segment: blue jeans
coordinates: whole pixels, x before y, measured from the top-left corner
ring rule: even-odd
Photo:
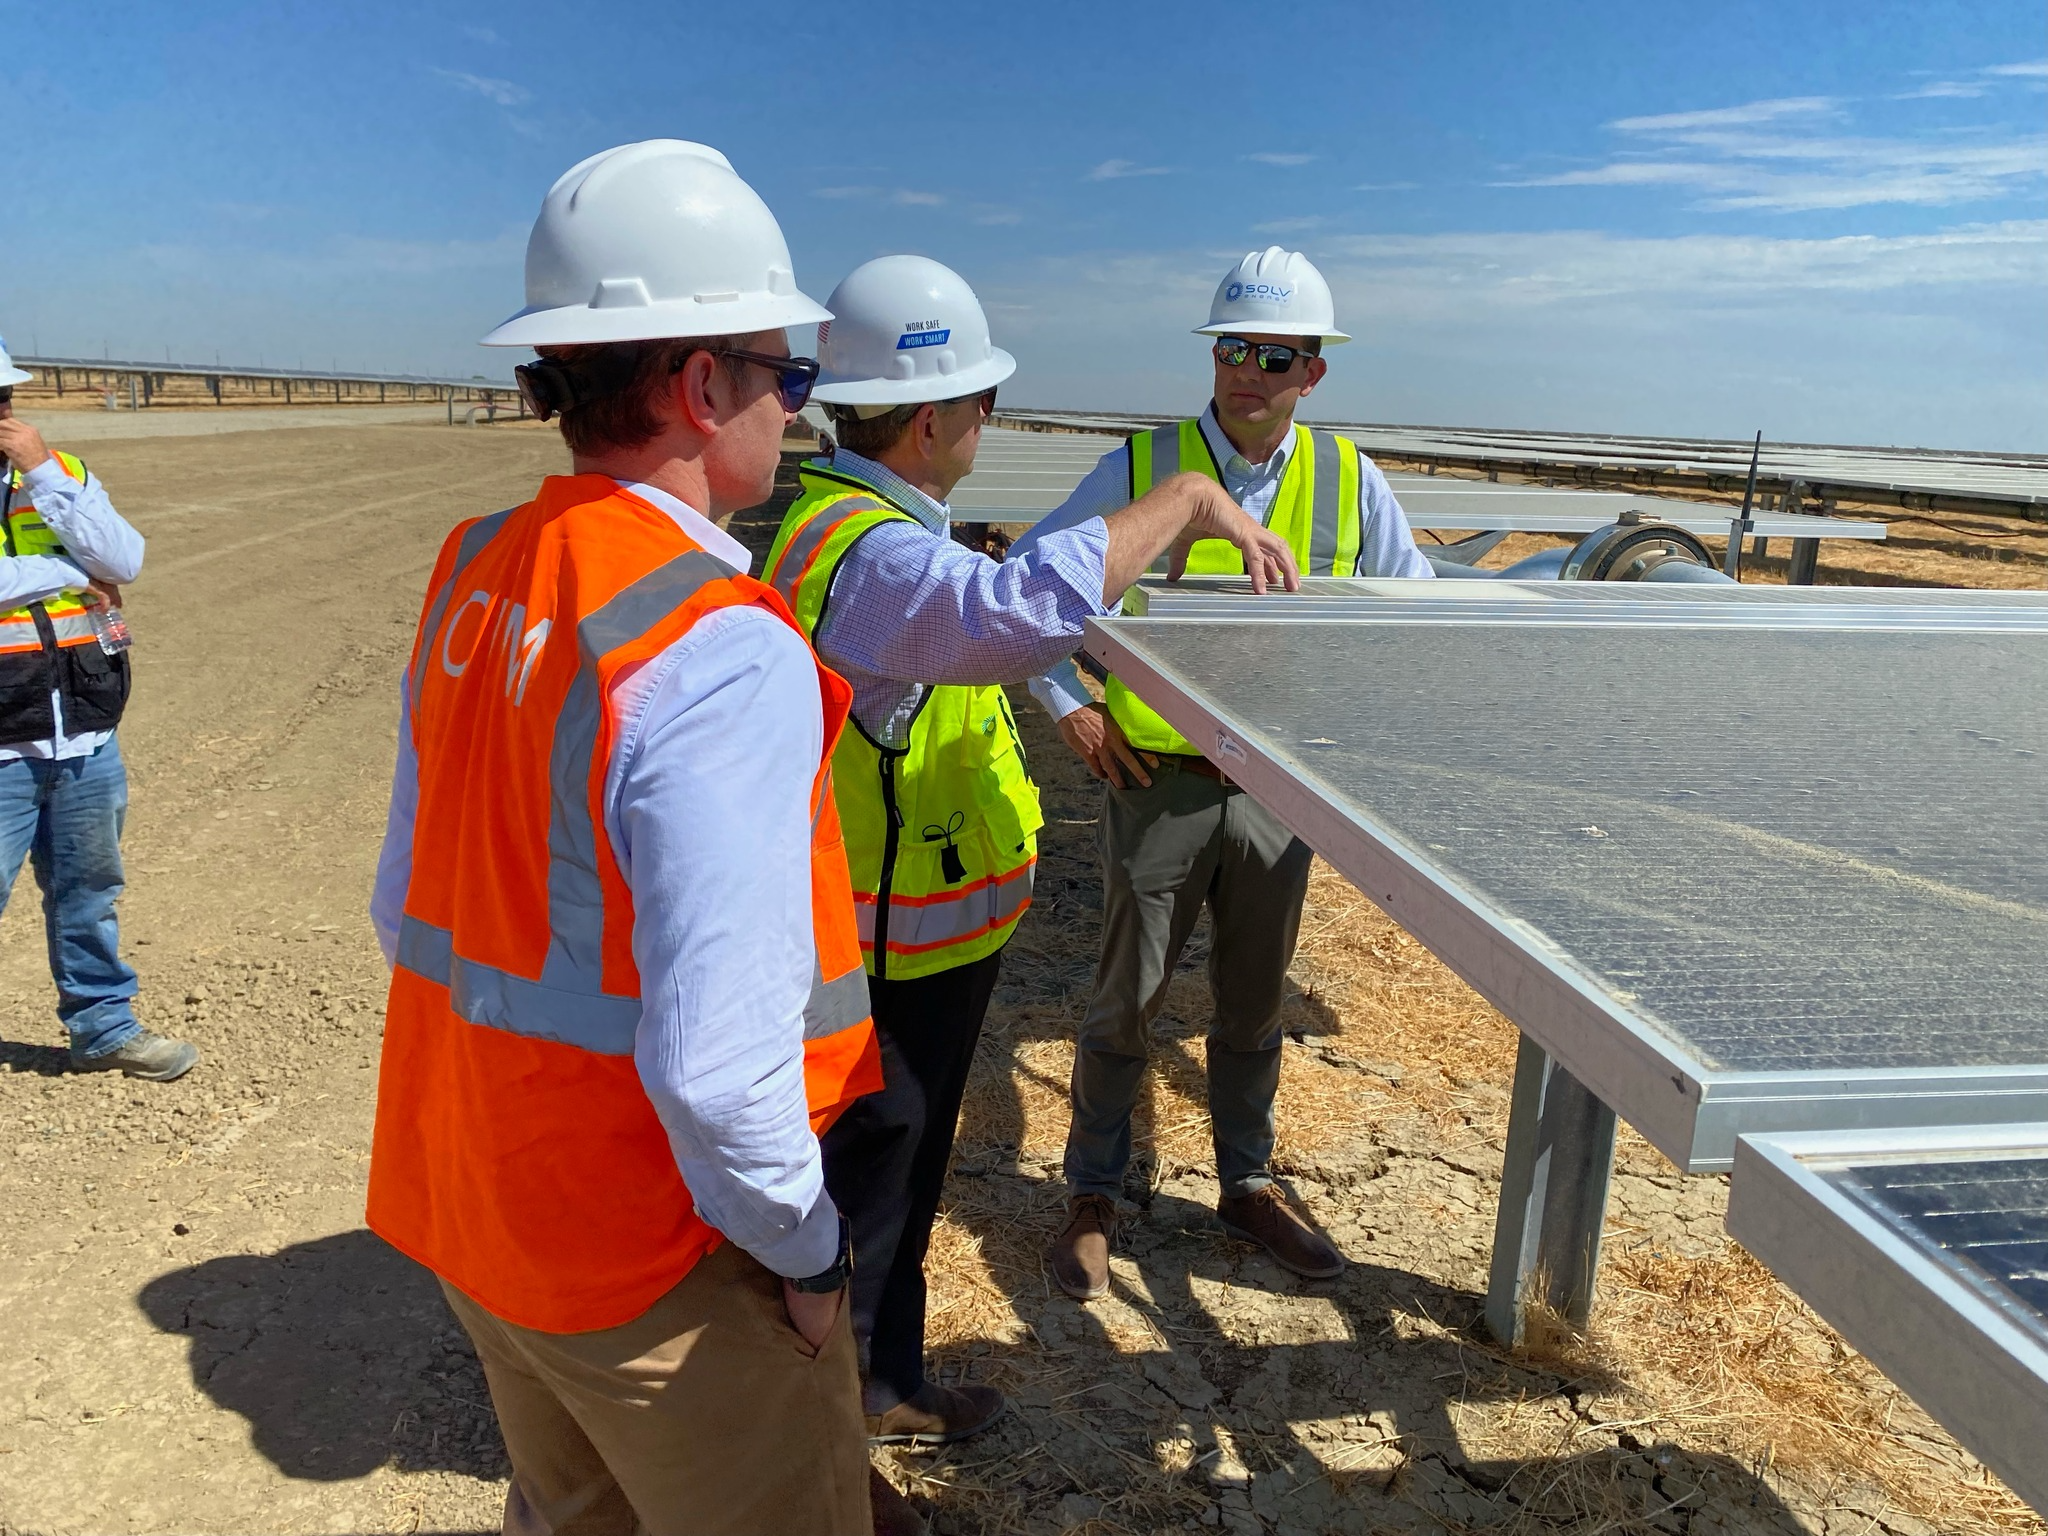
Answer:
[[[69,1032],[71,1053],[77,1057],[95,1057],[117,1050],[141,1032],[130,1005],[138,990],[137,973],[120,959],[115,904],[125,885],[119,847],[128,798],[125,769],[116,737],[91,756],[60,760],[16,759],[0,762],[0,911],[2,914],[26,854],[41,890],[51,971],[59,994],[58,1015]]]

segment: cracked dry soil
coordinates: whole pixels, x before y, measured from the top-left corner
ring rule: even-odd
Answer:
[[[456,518],[515,501],[562,458],[552,435],[529,427],[366,426],[95,443],[89,459],[151,543],[149,571],[128,604],[138,638],[135,704],[123,733],[133,785],[124,916],[146,1024],[193,1038],[208,1054],[200,1071],[168,1088],[67,1076],[28,882],[0,928],[0,1253],[0,1532],[484,1531],[495,1527],[506,1469],[478,1368],[430,1279],[361,1229],[384,973],[365,916],[392,754],[396,677],[438,539]],[[983,1046],[933,1260],[935,1368],[1002,1384],[1015,1411],[991,1434],[941,1453],[880,1458],[946,1532],[1895,1533],[2040,1530],[1967,1456],[1726,1242],[1719,1179],[1682,1180],[1642,1143],[1624,1138],[1595,1335],[1511,1360],[1478,1327],[1506,1107],[1509,1028],[1327,870],[1319,870],[1304,931],[1281,1102],[1282,1164],[1353,1264],[1335,1283],[1301,1283],[1216,1228],[1200,1081],[1200,936],[1168,1003],[1111,1298],[1082,1308],[1051,1288],[1038,1258],[1062,1204],[1058,1162],[1070,1035],[1086,998],[1100,895],[1092,843],[1098,796],[1035,708],[1019,709],[1048,813],[1038,905],[1014,942]],[[735,529],[763,549],[772,512]]]

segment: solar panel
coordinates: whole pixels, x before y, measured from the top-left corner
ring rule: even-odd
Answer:
[[[2037,1509],[2048,1509],[2048,1472],[2039,1450],[2048,1437],[2048,1123],[1896,1132],[1829,1132],[1743,1137],[1737,1153],[1727,1223],[1730,1232]]]
[[[1320,581],[1298,596],[1248,597],[1241,583],[1147,584],[1148,615],[1091,625],[1090,651],[1681,1167],[1725,1168],[1740,1130],[2048,1117],[2048,594],[1527,583],[1451,584]]]

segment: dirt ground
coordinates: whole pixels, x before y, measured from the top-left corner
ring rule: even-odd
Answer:
[[[399,670],[438,539],[456,518],[518,501],[563,455],[545,430],[409,422],[94,441],[86,456],[150,542],[148,571],[127,604],[137,636],[135,703],[122,734],[133,784],[124,921],[146,1024],[197,1041],[207,1060],[176,1086],[69,1077],[26,880],[0,930],[0,1319],[0,1532],[477,1532],[495,1528],[507,1469],[475,1361],[429,1278],[367,1234],[361,1220],[385,971],[363,913],[384,817]],[[1038,1258],[1063,1198],[1057,1169],[1071,1034],[1087,995],[1100,894],[1092,841],[1100,795],[1032,707],[1019,710],[1048,814],[1037,904],[1013,943],[979,1059],[933,1264],[936,1368],[1001,1384],[1016,1410],[990,1434],[940,1454],[886,1454],[881,1464],[951,1532],[1737,1533],[2038,1532],[2041,1524],[1723,1235],[1720,1179],[1683,1179],[1641,1142],[1624,1137],[1594,1331],[1508,1358],[1479,1327],[1513,1049],[1513,1030],[1340,880],[1319,868],[1304,929],[1280,1111],[1284,1171],[1353,1262],[1335,1283],[1300,1283],[1216,1228],[1198,1045],[1207,1020],[1199,941],[1169,999],[1112,1298],[1083,1308],[1053,1289]],[[1864,552],[1874,577],[1966,585],[2040,585],[2048,535],[1998,542],[1918,528],[1933,548]]]

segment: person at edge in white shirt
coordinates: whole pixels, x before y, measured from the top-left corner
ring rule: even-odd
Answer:
[[[13,389],[34,376],[15,367],[0,341],[0,516],[6,553],[0,557],[0,622],[11,634],[0,664],[0,912],[25,857],[33,857],[52,923],[52,958],[74,1071],[116,1070],[148,1081],[170,1081],[198,1062],[197,1048],[142,1029],[132,1010],[139,977],[120,955],[116,899],[125,886],[119,844],[127,798],[126,773],[115,728],[126,697],[126,657],[101,653],[96,640],[84,640],[70,657],[54,644],[46,604],[64,595],[93,607],[119,604],[121,587],[141,574],[145,540],[115,509],[97,475],[74,478],[33,425],[14,416]],[[49,552],[16,553],[23,535],[38,521],[50,536],[37,539]],[[66,722],[66,694],[73,686],[86,688]],[[80,717],[114,723],[73,730]]]
[[[1212,1020],[1207,1044],[1208,1094],[1219,1186],[1218,1217],[1230,1234],[1266,1247],[1282,1265],[1314,1279],[1341,1272],[1343,1257],[1270,1176],[1282,1004],[1312,858],[1306,846],[1203,757],[1135,748],[1107,704],[1093,701],[1071,660],[1030,685],[1069,745],[1105,785],[1103,934],[1093,996],[1077,1036],[1065,1170],[1069,1191],[1068,1220],[1047,1255],[1055,1280],[1072,1297],[1089,1301],[1106,1294],[1119,1197],[1130,1156],[1132,1111],[1143,1081],[1153,1020],[1200,907],[1212,911]],[[1327,284],[1303,255],[1275,247],[1248,254],[1219,284],[1204,335],[1212,337],[1213,393],[1197,424],[1216,478],[1249,514],[1269,524],[1296,456],[1312,450],[1294,415],[1328,373],[1323,346],[1341,341]],[[1336,512],[1357,517],[1355,563],[1337,576],[1433,577],[1385,477],[1358,452],[1358,505]],[[1123,504],[1133,485],[1129,444],[1106,454],[1065,503],[1012,546],[1011,558],[1031,559],[1041,541]],[[1305,572],[1310,551],[1296,548]]]

